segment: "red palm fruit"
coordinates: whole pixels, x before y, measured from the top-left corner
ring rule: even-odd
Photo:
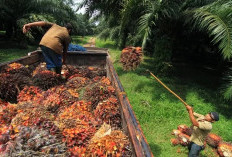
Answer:
[[[138,66],[141,63],[143,54],[142,52],[142,48],[140,47],[128,47],[123,49],[120,57],[120,61],[122,64],[124,70],[135,70]]]
[[[187,146],[190,142],[189,140],[190,138],[191,137],[185,134],[181,133],[178,135],[178,140],[179,140],[181,145],[183,146]]]
[[[29,68],[27,68],[23,65],[19,63],[10,63],[12,64],[8,64],[5,69],[4,69],[1,71],[7,73],[12,74],[16,74],[16,73],[28,76],[30,76],[30,71],[27,69]]]
[[[217,151],[220,157],[232,157],[232,144],[224,142],[220,142],[218,146]]]
[[[180,143],[179,139],[175,138],[172,138],[171,141],[172,145],[175,146],[179,144],[180,144]]]
[[[206,140],[207,144],[214,148],[217,148],[218,145],[221,141],[222,140],[221,137],[215,134],[211,133],[210,132],[206,138]]]
[[[187,125],[183,124],[181,125],[180,125],[176,128],[179,130],[183,133],[189,136],[191,136],[192,132],[192,131]]]
[[[6,145],[5,144],[1,144],[0,147],[0,153],[1,153],[5,151],[6,149]],[[2,154],[0,154],[0,155],[1,155]]]
[[[0,134],[0,145],[3,144],[4,144],[9,141],[10,137],[10,136],[6,134],[2,134],[1,136]]]
[[[173,130],[172,133],[172,135],[178,136],[181,132],[180,130]]]

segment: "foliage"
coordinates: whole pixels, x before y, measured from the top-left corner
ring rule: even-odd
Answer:
[[[153,70],[154,65],[153,58],[144,55],[144,60],[138,68],[134,71],[124,72],[119,62],[120,53],[121,51],[116,49],[114,42],[107,40],[106,42],[98,39],[95,44],[100,47],[109,48],[111,59],[114,63],[114,66],[134,111],[152,151],[155,156],[170,157],[184,157],[188,154],[188,149],[180,146],[173,147],[170,143],[170,138],[173,138],[170,134],[171,130],[181,124],[185,124],[190,127],[191,125],[188,114],[182,103],[169,93],[147,73],[145,71],[148,69],[156,74]],[[220,115],[220,122],[214,123],[212,132],[221,136],[226,141],[231,141],[232,137],[230,131],[232,127],[231,113],[232,107],[229,102],[223,101],[217,91],[218,85],[215,80],[215,76],[210,75],[207,71],[202,71],[202,69],[198,69],[181,67],[180,69],[173,69],[177,75],[160,76],[159,78],[171,89],[184,99],[189,104],[194,105],[194,111],[201,114],[205,114],[211,111],[217,111]],[[216,157],[215,153],[209,146],[200,154],[204,156]],[[210,78],[210,82],[207,78]]]

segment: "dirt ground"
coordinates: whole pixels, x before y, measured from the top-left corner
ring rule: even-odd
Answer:
[[[91,37],[87,44],[84,45],[84,47],[95,47],[95,39],[96,41],[95,37]]]

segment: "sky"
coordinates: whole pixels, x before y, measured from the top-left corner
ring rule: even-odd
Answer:
[[[82,8],[78,10],[77,13],[81,13],[84,14],[85,12],[85,8]],[[80,3],[84,0],[72,0],[76,3]],[[76,8],[75,6],[74,8]]]

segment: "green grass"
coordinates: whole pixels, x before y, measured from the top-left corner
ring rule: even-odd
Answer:
[[[26,56],[28,52],[31,52],[37,49],[37,46],[29,46],[28,49],[11,48],[5,49],[1,49],[0,47],[0,63],[1,63],[13,60],[19,58],[23,56]]]
[[[88,43],[88,42],[91,37],[89,36],[83,36],[85,37],[79,36],[72,36],[72,42],[73,44],[77,44],[82,46],[87,43]]]
[[[139,121],[145,136],[150,146],[154,156],[167,157],[186,157],[188,152],[187,147],[177,146],[173,147],[170,142],[170,138],[175,138],[171,134],[172,130],[177,128],[178,124],[184,124],[191,125],[187,112],[183,104],[166,90],[145,71],[147,69],[153,70],[154,63],[152,58],[145,56],[142,65],[134,71],[127,72],[123,71],[121,65],[119,64],[120,50],[116,49],[112,41],[104,41],[97,39],[96,42],[96,47],[100,47],[109,48],[112,61],[118,74],[132,106],[137,118]],[[211,111],[217,111],[220,115],[220,121],[213,124],[213,128],[212,132],[221,136],[226,141],[232,141],[232,136],[231,132],[232,128],[232,121],[231,116],[232,106],[224,102],[220,97],[222,97],[218,92],[216,86],[211,83],[212,76],[204,72],[200,72],[199,70],[183,68],[178,71],[177,68],[176,73],[180,73],[183,75],[174,75],[170,77],[159,76],[162,81],[170,88],[185,100],[189,104],[194,105],[194,111],[195,111],[201,114],[206,114]],[[205,157],[209,156],[212,157],[216,155],[209,146],[200,154]]]

